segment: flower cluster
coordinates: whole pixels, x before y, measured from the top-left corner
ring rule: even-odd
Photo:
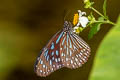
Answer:
[[[75,14],[73,23],[75,26],[73,29],[74,32],[78,33],[80,32],[75,30],[77,30],[81,27],[78,26],[82,25],[80,26],[84,28],[85,28],[89,21],[87,17],[83,15],[86,15],[86,12],[82,12],[79,10],[78,9],[78,14],[79,15]]]

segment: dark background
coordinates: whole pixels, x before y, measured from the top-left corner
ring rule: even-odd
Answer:
[[[60,69],[53,73],[49,76],[45,78],[38,77],[34,72],[34,69],[33,69],[36,58],[42,48],[47,42],[58,30],[62,29],[63,25],[63,19],[65,14],[69,11],[70,11],[69,16],[68,14],[67,20],[72,21],[73,13],[74,13],[79,9],[88,13],[89,14],[90,10],[86,9],[84,9],[84,5],[82,0],[1,0],[0,3],[0,80],[88,80],[89,75],[92,68],[93,60],[100,43],[109,30],[112,28],[111,25],[104,25],[104,29],[102,26],[102,29],[90,40],[88,40],[88,34],[89,28],[85,29],[80,35],[90,46],[92,51],[91,54],[92,54],[87,63],[80,68],[73,70],[65,68]],[[120,12],[120,1],[118,0],[108,0],[107,5],[107,13],[110,19],[114,22],[116,22],[116,20]],[[102,11],[102,5],[104,1],[105,0],[92,0],[96,2],[95,3],[94,7],[97,8],[101,13]],[[98,17],[97,15],[94,16]]]

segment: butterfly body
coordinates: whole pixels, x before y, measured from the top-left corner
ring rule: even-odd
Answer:
[[[40,54],[37,59],[35,66],[35,72],[36,72],[38,76],[42,76],[44,77],[48,75],[54,71],[63,67],[65,67],[73,69],[77,68],[81,66],[86,62],[87,62],[88,58],[90,54],[90,48],[86,42],[82,40],[79,36],[74,33],[73,34],[72,28],[72,24],[69,22],[65,21],[64,24],[64,28],[54,35],[45,47],[41,50]]]

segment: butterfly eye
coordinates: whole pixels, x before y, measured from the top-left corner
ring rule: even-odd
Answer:
[[[72,30],[70,26],[72,25],[70,24],[66,21],[65,20],[64,26],[67,26],[62,29],[62,30],[55,34],[45,47],[43,48],[40,54],[41,54],[37,59],[35,66],[35,72],[36,72],[38,76],[42,76],[44,77],[50,74],[58,69],[63,68],[61,67],[65,67],[73,69],[77,68],[81,66],[86,62],[87,62],[88,58],[90,54],[90,48],[86,42],[79,37],[79,36],[72,32]]]

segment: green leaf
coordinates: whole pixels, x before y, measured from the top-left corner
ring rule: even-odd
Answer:
[[[106,8],[107,0],[104,0],[103,7],[103,12],[105,17],[107,17],[106,10]]]
[[[95,23],[90,25],[91,28],[88,35],[88,39],[91,39],[100,29],[101,24],[104,24],[100,22],[99,23]],[[104,18],[103,17],[99,17],[98,20],[99,21],[104,21]]]
[[[91,25],[90,24],[91,28],[88,35],[88,39],[90,39],[94,36],[93,35],[97,33],[98,30],[99,32],[100,27],[98,25],[100,24],[97,23],[95,23]]]
[[[119,17],[118,17],[116,25],[115,24],[114,28],[116,31],[120,31],[120,14]]]

